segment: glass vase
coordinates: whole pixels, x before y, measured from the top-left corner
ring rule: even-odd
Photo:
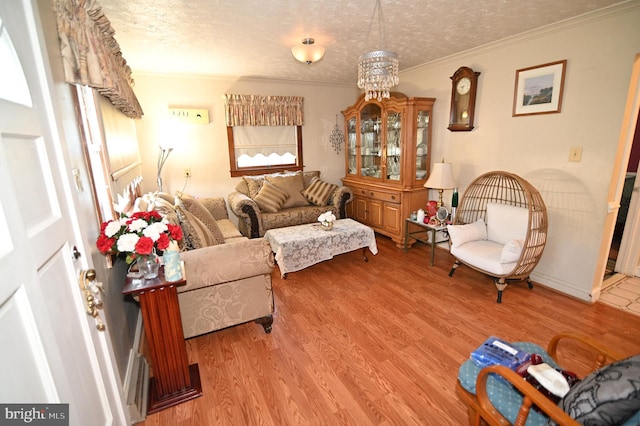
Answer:
[[[159,265],[156,253],[151,254],[146,256],[139,256],[137,262],[139,272],[143,274],[144,279],[152,279],[158,277]]]
[[[332,229],[333,229],[333,222],[320,222],[321,224],[321,228],[324,230],[328,231]]]

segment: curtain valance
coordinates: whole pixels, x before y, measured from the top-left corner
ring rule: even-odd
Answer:
[[[84,85],[94,88],[101,94],[109,99],[115,107],[131,118],[140,118],[144,113],[132,89],[133,81],[130,68],[123,57],[118,44],[114,37],[115,32],[96,0],[55,0],[55,7],[60,46],[63,62],[65,79],[68,83]]]
[[[225,103],[225,113],[227,126],[302,126],[304,122],[303,103],[303,97],[291,96],[270,96],[228,94],[224,95]]]

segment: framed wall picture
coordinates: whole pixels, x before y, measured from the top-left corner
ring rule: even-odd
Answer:
[[[516,70],[516,74],[513,107],[513,116],[554,113],[559,113],[561,110],[565,72],[567,60],[564,60]]]

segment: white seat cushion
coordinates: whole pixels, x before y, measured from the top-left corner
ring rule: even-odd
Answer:
[[[517,262],[502,263],[501,261],[504,244],[502,244],[487,240],[477,240],[468,242],[457,247],[452,245],[450,250],[451,254],[464,263],[471,265],[488,273],[497,276],[509,274],[516,266]]]

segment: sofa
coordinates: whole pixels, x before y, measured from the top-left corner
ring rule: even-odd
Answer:
[[[262,325],[266,333],[270,333],[273,321],[274,303],[272,288],[271,273],[275,265],[270,245],[263,239],[249,239],[243,236],[228,216],[227,208],[224,197],[196,198],[186,194],[178,194],[175,198],[167,194],[155,194],[149,205],[170,221],[182,227],[184,236],[180,256],[184,263],[186,285],[178,287],[178,297],[184,335],[185,339],[253,320]]]
[[[293,172],[275,173],[256,176],[243,176],[233,192],[228,197],[230,209],[238,217],[238,228],[243,235],[249,238],[256,238],[264,236],[265,232],[271,229],[316,222],[320,214],[331,210],[338,219],[346,218],[346,205],[353,200],[353,192],[347,187],[328,183],[322,180],[319,171],[302,172]]]

